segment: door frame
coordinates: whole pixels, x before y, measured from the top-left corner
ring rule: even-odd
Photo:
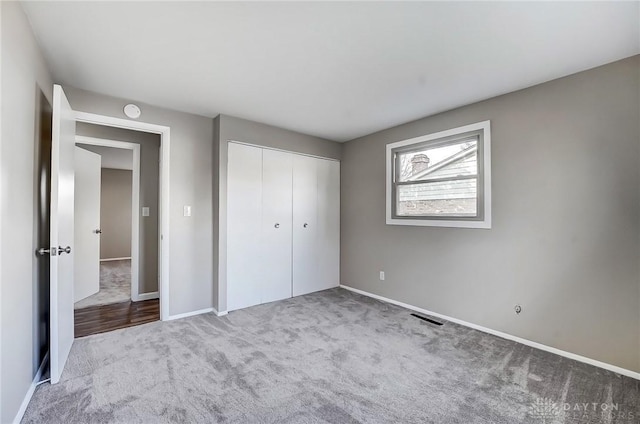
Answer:
[[[140,216],[140,144],[99,138],[76,135],[76,145],[79,143],[89,145],[131,150],[133,154],[132,169],[132,194],[131,211],[132,211],[131,222],[131,301],[137,301],[158,298],[158,292],[152,293],[146,293],[140,296],[139,289],[139,253],[140,245],[139,240]]]
[[[158,295],[160,299],[160,318],[163,322],[169,319],[169,274],[170,222],[169,218],[170,204],[169,182],[170,172],[170,127],[108,116],[79,111],[75,111],[76,122],[81,122],[156,134],[160,134],[160,170],[159,229],[160,234],[159,241],[159,272]],[[139,196],[138,205],[133,215],[138,219],[137,225],[139,229]],[[132,257],[132,292],[133,288],[133,255]],[[137,231],[135,236],[139,243],[139,234]],[[133,238],[132,234],[132,256],[133,254]],[[138,149],[138,166],[140,158]],[[135,165],[135,150],[134,152],[134,167]],[[142,300],[139,293],[138,300]],[[132,201],[132,208],[135,206]]]

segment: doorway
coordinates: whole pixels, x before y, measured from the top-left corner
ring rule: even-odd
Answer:
[[[165,320],[170,319],[169,310],[169,193],[170,127],[123,119],[73,110],[64,91],[60,85],[54,84],[52,110],[50,216],[50,247],[42,247],[42,255],[50,255],[50,320],[49,355],[51,383],[55,384],[59,382],[73,344],[74,336],[74,262],[75,248],[70,245],[74,243],[74,199],[76,124],[85,123],[112,128],[124,129],[160,135],[160,178],[158,218],[160,223],[159,252],[158,294],[160,298],[158,304],[160,319]],[[141,302],[130,302],[129,305],[135,305]]]
[[[76,129],[75,239],[76,253],[74,264],[74,325],[76,338],[83,336],[153,321],[160,319],[159,308],[159,273],[160,233],[159,229],[160,181],[160,139],[159,135],[78,122]]]

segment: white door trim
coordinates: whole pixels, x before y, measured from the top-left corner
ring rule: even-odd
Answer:
[[[161,138],[160,159],[160,200],[159,204],[160,228],[159,248],[160,256],[159,294],[160,300],[160,319],[164,321],[169,318],[169,277],[170,223],[169,219],[170,201],[169,181],[170,173],[170,127],[166,126],[124,119],[84,112],[75,111],[76,121],[93,124],[158,134]]]
[[[80,143],[82,144],[131,150],[133,154],[132,171],[132,196],[131,253],[131,301],[139,301],[139,263],[139,248],[140,202],[140,145],[136,143],[125,142],[113,140],[82,136],[76,136],[76,144]]]

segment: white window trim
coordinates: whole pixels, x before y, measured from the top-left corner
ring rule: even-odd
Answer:
[[[490,120],[480,122],[444,131],[387,144],[386,149],[386,224],[391,225],[424,226],[490,229],[492,224],[491,219],[492,212],[491,207],[491,141]],[[449,220],[424,218],[418,219],[400,219],[392,217],[393,163],[392,149],[410,145],[471,132],[481,130],[484,134],[484,153],[483,157],[484,181],[484,208],[483,219],[478,221],[458,220],[453,219]]]

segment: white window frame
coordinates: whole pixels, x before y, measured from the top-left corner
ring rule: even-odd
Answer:
[[[386,223],[390,225],[423,226],[490,229],[492,224],[491,215],[491,142],[490,120],[480,122],[456,128],[392,143],[386,145]],[[481,219],[473,220],[451,217],[437,219],[428,217],[404,218],[393,218],[393,194],[394,158],[393,151],[398,148],[432,141],[436,143],[440,139],[468,133],[475,131],[482,131],[483,155],[479,159],[483,160],[481,168],[484,194],[479,206],[481,208],[478,212]]]

